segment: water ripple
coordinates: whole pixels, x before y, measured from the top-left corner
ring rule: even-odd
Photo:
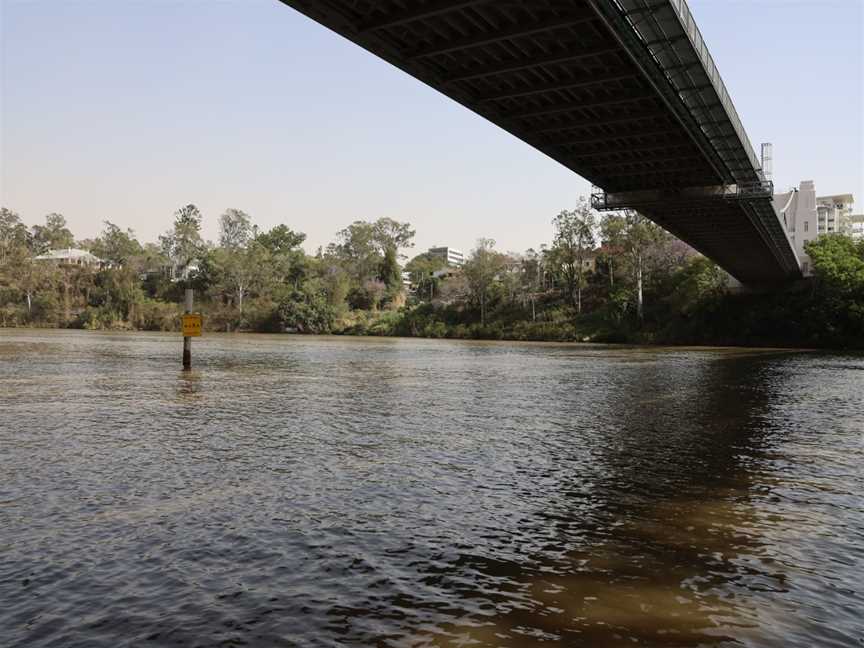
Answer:
[[[862,357],[806,353],[211,334],[195,342],[195,372],[177,372],[178,339],[171,335],[0,331],[0,645],[7,646],[534,646],[798,646],[862,646],[864,553],[864,413],[860,406]]]

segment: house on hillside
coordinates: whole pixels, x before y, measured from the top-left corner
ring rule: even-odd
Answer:
[[[98,268],[103,266],[107,263],[100,259],[86,250],[73,248],[65,248],[67,249],[51,250],[45,254],[36,256],[34,260],[49,262],[59,265],[68,266],[94,267]]]

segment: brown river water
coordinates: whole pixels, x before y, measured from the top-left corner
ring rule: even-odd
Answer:
[[[177,335],[0,330],[0,644],[3,648],[158,646],[565,646],[598,648],[632,646],[860,647],[864,640],[864,355],[730,349],[683,349],[391,339],[212,334],[194,341],[194,371],[179,371],[181,342]]]

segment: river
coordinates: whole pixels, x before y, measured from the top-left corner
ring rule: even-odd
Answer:
[[[770,350],[640,348],[431,340],[210,334],[193,342],[194,371],[179,372],[181,343],[176,334],[0,331],[0,645],[7,647],[229,646],[565,646],[599,648],[626,646],[860,647],[864,642],[864,356]]]

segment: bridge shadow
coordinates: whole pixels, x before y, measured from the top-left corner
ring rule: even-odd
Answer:
[[[772,566],[760,530],[770,522],[752,503],[769,491],[775,478],[765,464],[782,432],[772,424],[769,405],[776,383],[771,363],[758,356],[708,362],[696,370],[669,375],[666,367],[648,363],[612,387],[591,418],[600,428],[593,443],[594,466],[556,473],[547,511],[536,514],[546,523],[545,545],[528,557],[500,557],[479,551],[463,551],[449,565],[428,570],[428,579],[462,601],[443,613],[452,619],[418,631],[410,639],[396,640],[386,645],[437,646],[508,646],[523,648],[553,644],[599,648],[628,645],[701,646],[758,639],[767,616],[772,614],[771,595],[785,588],[784,575]],[[563,429],[554,444],[557,462],[568,462],[560,453],[570,444],[575,467],[585,446]],[[408,595],[393,604],[414,608],[423,604]],[[536,526],[537,519],[524,519],[524,525]]]

